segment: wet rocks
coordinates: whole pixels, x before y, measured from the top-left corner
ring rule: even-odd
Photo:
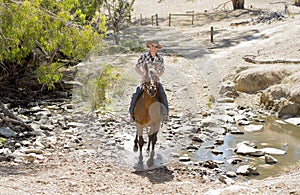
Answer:
[[[226,176],[229,177],[233,178],[238,176],[237,175],[236,172],[232,171],[228,171],[227,173],[226,171]]]
[[[204,142],[202,138],[198,136],[193,136],[192,139],[192,141],[201,143]]]
[[[270,155],[265,155],[265,163],[268,164],[275,164],[279,161],[278,160]]]
[[[274,155],[283,155],[287,152],[286,151],[274,148],[264,148],[259,150],[261,150],[261,151],[267,154]]]
[[[212,153],[216,155],[223,154],[223,152],[219,150],[215,149],[211,150]]]
[[[199,164],[202,165],[202,166],[210,169],[214,169],[219,167],[217,163],[216,162],[211,160],[208,160]]]
[[[179,159],[180,162],[189,162],[191,160],[190,156],[186,155],[182,155],[184,156],[180,156]]]
[[[296,118],[291,118],[284,120],[287,122],[293,124],[297,126],[300,126],[300,117],[294,117]]]
[[[35,131],[34,135],[27,137],[14,145],[13,149],[2,151],[1,156],[6,156],[5,160],[17,163],[44,163],[61,156],[66,152],[81,155],[97,153],[100,160],[119,163],[118,161],[123,158],[127,161],[131,161],[127,154],[132,151],[132,140],[135,134],[136,128],[134,124],[128,123],[125,118],[127,117],[121,113],[107,112],[98,111],[93,113],[73,112],[74,106],[68,102],[63,104],[45,105],[34,105],[33,108],[23,110],[22,113],[27,113],[26,117],[34,123],[31,124]],[[227,160],[224,156],[224,150],[222,146],[228,133],[235,133],[240,134],[244,133],[238,125],[244,124],[244,130],[247,130],[247,124],[251,124],[258,116],[254,112],[247,108],[243,107],[237,107],[232,103],[226,101],[223,103],[216,103],[216,107],[204,115],[191,115],[180,113],[174,116],[171,116],[167,126],[161,129],[158,140],[157,147],[160,151],[167,153],[168,160],[182,164],[185,166],[194,166],[198,169],[209,170],[213,176],[222,175],[220,182],[231,183],[230,177],[236,177],[237,172],[227,173],[222,168],[223,164],[227,162],[232,165],[244,162],[238,157]],[[200,162],[192,156],[203,150],[209,153],[209,156],[220,159],[219,161],[207,159]],[[247,144],[246,145],[254,150],[248,153],[237,147],[237,154],[259,156],[265,153]],[[58,150],[60,154],[56,153]],[[162,158],[158,156],[155,158]]]
[[[220,136],[216,138],[218,139],[215,140],[215,144],[217,145],[221,145],[224,144],[224,136]]]
[[[256,168],[250,165],[243,165],[239,167],[238,168],[236,172],[237,174],[245,176],[259,175],[259,173],[258,173]]]
[[[249,132],[254,132],[263,130],[264,126],[262,125],[255,125],[251,124],[244,127],[245,132],[246,131]]]
[[[232,179],[227,177],[227,175],[225,176],[221,175],[219,178],[220,181],[225,184],[228,185],[234,184],[236,182]]]
[[[0,136],[2,137],[9,138],[13,137],[17,137],[17,133],[14,131],[10,129],[12,128],[8,127],[0,127]]]
[[[264,154],[263,152],[259,150],[247,145],[246,143],[242,142],[243,143],[238,143],[236,147],[237,148],[236,151],[237,154],[245,155],[256,156],[263,156]]]
[[[241,162],[243,161],[239,158],[236,157],[234,158],[229,159],[226,161],[230,164],[239,164],[237,163]]]

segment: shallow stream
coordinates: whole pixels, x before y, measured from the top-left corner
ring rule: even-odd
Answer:
[[[221,155],[216,155],[212,154],[206,149],[201,149],[195,152],[193,156],[199,160],[205,160],[209,159],[214,160],[220,160],[225,162],[223,168],[226,170],[231,170],[235,171],[240,164],[236,165],[227,164],[229,163],[225,160],[237,155],[232,151],[236,146],[236,144],[244,141],[248,141],[255,144],[258,149],[268,147],[279,149],[286,151],[286,154],[282,155],[271,155],[278,160],[278,163],[271,165],[265,164],[264,158],[245,156],[238,155],[239,159],[246,159],[243,161],[255,166],[260,174],[259,176],[253,176],[253,178],[260,179],[271,176],[277,175],[287,170],[300,161],[300,127],[285,122],[272,117],[265,118],[264,129],[256,132],[246,132],[241,135],[235,135],[229,134],[225,136],[224,143],[217,149],[222,151],[224,153]],[[243,125],[238,128],[243,132]]]
[[[300,162],[300,127],[287,123],[283,120],[281,120],[271,117],[266,117],[263,123],[258,123],[263,125],[265,129],[254,132],[247,132],[243,130],[244,126],[237,126],[244,134],[237,135],[228,133],[224,138],[224,143],[220,145],[214,145],[213,141],[207,141],[200,144],[194,143],[199,146],[198,150],[190,151],[186,149],[191,142],[191,133],[184,133],[170,136],[168,126],[164,126],[160,131],[158,135],[158,140],[155,152],[146,152],[147,142],[144,146],[142,155],[138,152],[133,152],[133,147],[135,132],[135,125],[115,127],[111,127],[111,131],[108,131],[104,134],[99,131],[91,137],[88,134],[86,138],[90,144],[91,148],[97,149],[100,158],[124,168],[134,171],[148,170],[172,163],[192,164],[197,165],[201,162],[209,160],[214,160],[220,163],[219,166],[224,172],[231,171],[236,171],[238,167],[244,164],[249,164],[255,166],[260,175],[248,177],[249,178],[262,179],[271,176],[276,176],[291,168],[298,162]],[[287,153],[283,155],[271,155],[278,160],[278,163],[271,165],[266,164],[264,158],[238,155],[233,151],[237,144],[244,141],[248,141],[255,144],[258,149],[269,147],[283,150]],[[228,163],[227,160],[236,157],[243,161],[235,165]],[[184,155],[189,156],[191,160],[187,162],[179,162],[179,158]],[[208,146],[212,146],[223,153],[217,155],[212,153]]]

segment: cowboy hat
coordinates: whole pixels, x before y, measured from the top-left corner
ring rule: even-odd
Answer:
[[[154,40],[151,40],[146,42],[146,47],[151,48],[149,47],[153,44],[157,45],[157,48],[160,49],[162,48],[162,44],[161,46],[158,41]]]

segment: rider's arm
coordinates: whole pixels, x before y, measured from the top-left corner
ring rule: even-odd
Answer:
[[[157,73],[160,78],[164,73],[165,69],[164,65],[164,61],[162,57],[159,57],[157,67]]]
[[[136,65],[135,69],[137,73],[141,75],[142,76],[144,76],[144,72],[142,71],[141,71],[140,67]]]
[[[137,63],[135,66],[135,71],[142,76],[144,76],[145,73],[141,70],[141,66],[142,68],[145,60],[145,58],[143,54],[138,58]]]
[[[160,69],[162,70],[158,70],[157,73],[160,78],[164,73],[164,69]]]

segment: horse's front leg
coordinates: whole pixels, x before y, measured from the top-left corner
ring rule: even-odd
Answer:
[[[140,152],[142,152],[142,148],[144,144],[144,141],[143,136],[139,136],[139,142]]]
[[[147,150],[149,153],[150,149],[150,143],[152,143],[152,141],[153,135],[148,135],[148,145]]]
[[[138,141],[139,147],[141,152],[142,150],[142,148],[144,144],[144,141],[142,133],[143,133],[143,127],[141,125],[137,125],[137,131],[136,140],[138,137]]]
[[[153,134],[152,139],[152,152],[154,150],[156,142],[157,142],[157,133],[159,132],[157,132]]]
[[[136,152],[137,152],[138,148],[138,134],[136,131],[136,136],[134,142],[134,146],[133,151]]]
[[[157,142],[157,135],[159,131],[160,127],[160,123],[159,122],[154,124],[153,124],[151,128],[152,128],[151,134],[152,133],[153,133],[152,136],[152,151],[154,150],[156,142]]]

